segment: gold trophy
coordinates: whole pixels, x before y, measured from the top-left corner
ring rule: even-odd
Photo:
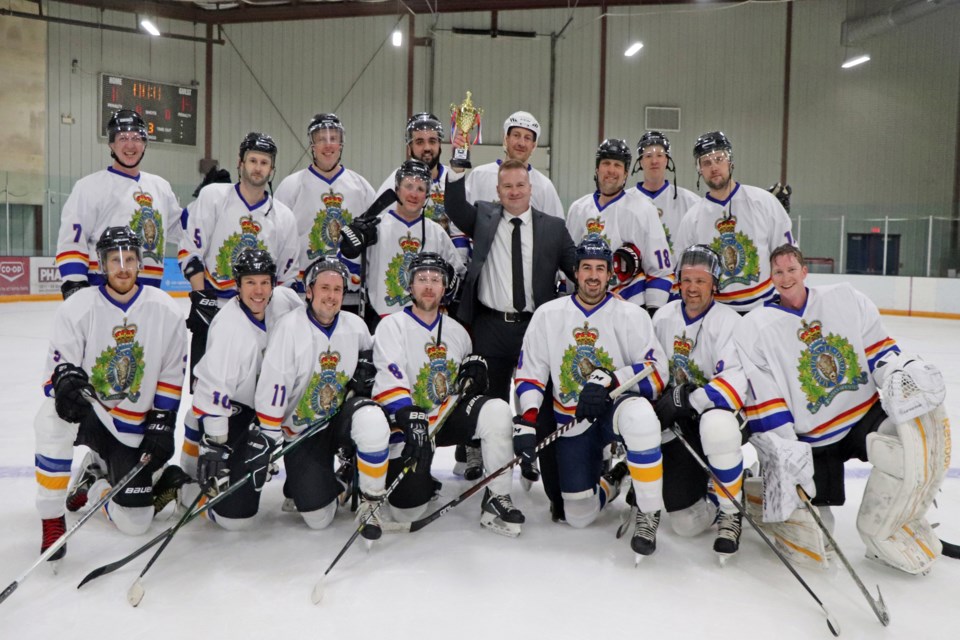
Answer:
[[[452,123],[455,137],[458,130],[462,135],[463,145],[453,148],[450,164],[454,167],[461,168],[468,168],[472,167],[469,150],[470,145],[481,143],[481,116],[484,110],[474,105],[471,98],[473,94],[466,90],[466,97],[460,105],[451,104]],[[470,133],[475,127],[478,133],[472,142],[470,139]]]

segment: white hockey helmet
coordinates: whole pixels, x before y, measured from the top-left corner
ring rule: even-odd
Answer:
[[[503,126],[504,138],[508,135],[510,129],[514,127],[519,127],[527,129],[533,132],[535,141],[539,140],[541,132],[541,128],[539,123],[533,115],[528,112],[522,111],[518,111],[509,116],[505,121]]]

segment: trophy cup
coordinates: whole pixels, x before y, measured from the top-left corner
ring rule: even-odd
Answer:
[[[463,168],[468,168],[472,167],[469,150],[470,145],[480,143],[481,137],[480,119],[483,112],[482,108],[476,107],[471,100],[472,93],[467,90],[465,100],[459,105],[451,104],[451,123],[453,130],[451,138],[455,139],[458,131],[462,134],[463,146],[458,146],[453,149],[450,163],[452,167]],[[476,126],[477,134],[474,139],[470,141],[470,133]]]

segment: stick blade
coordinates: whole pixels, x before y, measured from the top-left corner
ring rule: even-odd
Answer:
[[[128,603],[133,607],[137,607],[142,600],[145,594],[145,590],[139,578],[137,578],[128,590],[127,597]]]
[[[19,581],[14,581],[4,589],[2,593],[0,593],[0,604],[4,601],[17,589],[19,585]]]
[[[315,584],[311,593],[311,600],[314,605],[319,605],[323,599],[325,592],[325,578],[321,577],[319,581]]]

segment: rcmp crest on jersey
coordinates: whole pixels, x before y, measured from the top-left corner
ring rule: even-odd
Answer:
[[[609,238],[604,234],[605,224],[600,216],[587,219],[585,225],[585,235],[584,240],[589,239],[602,239],[609,247],[611,244]]]
[[[242,216],[240,220],[240,232],[231,234],[223,244],[218,252],[216,260],[216,273],[212,274],[217,280],[223,280],[232,279],[232,265],[241,252],[247,249],[256,249],[267,250],[266,245],[257,237],[262,228],[260,224],[253,220],[252,216]]]
[[[448,235],[450,232],[450,221],[445,211],[445,194],[440,188],[439,184],[435,183],[432,187],[431,191],[426,201],[424,212],[425,217],[435,222],[441,226]]]
[[[720,291],[732,284],[746,284],[759,281],[759,259],[756,247],[752,240],[744,233],[736,231],[737,218],[731,215],[727,217],[722,217],[717,220],[714,225],[720,235],[712,241],[710,246],[721,258],[722,273],[719,286]]]
[[[143,258],[149,258],[162,263],[164,251],[164,233],[163,224],[160,214],[153,207],[153,197],[140,189],[132,195],[138,206],[134,213],[129,226],[139,236],[142,245],[141,249]]]
[[[348,376],[337,368],[341,358],[339,352],[332,352],[329,347],[319,357],[320,370],[313,373],[304,394],[298,404],[291,420],[295,426],[301,426],[328,419],[338,411],[344,394],[345,387],[349,380]]]
[[[433,338],[423,347],[429,359],[421,368],[417,375],[412,394],[414,404],[428,408],[438,405],[453,392],[456,376],[456,363],[451,359],[447,359],[447,348],[444,342],[437,343]]]
[[[828,406],[840,392],[855,390],[867,382],[867,373],[861,370],[857,356],[851,344],[844,338],[834,334],[822,335],[822,324],[817,319],[807,323],[804,319],[801,329],[797,331],[797,338],[807,345],[806,350],[800,356],[798,368],[800,383],[808,401],[807,410],[813,415],[822,407]]]
[[[414,256],[420,252],[421,244],[420,240],[412,237],[409,232],[398,240],[401,251],[390,260],[386,273],[386,294],[384,298],[387,305],[402,306],[411,300],[408,290],[407,269]]]
[[[671,235],[670,230],[667,224],[663,221],[664,213],[662,208],[656,206],[657,210],[659,219],[665,235],[670,253],[673,254],[674,248]]]
[[[611,370],[615,369],[611,356],[601,347],[597,347],[596,343],[600,336],[599,329],[589,327],[589,322],[585,321],[583,326],[575,328],[572,333],[576,343],[567,347],[564,353],[561,364],[560,387],[560,401],[568,405],[574,403],[578,400],[580,391],[590,375],[595,369],[601,367]]]
[[[308,236],[307,256],[310,261],[317,259],[321,256],[335,252],[338,245],[341,228],[351,223],[353,218],[349,211],[343,208],[344,198],[342,194],[334,192],[332,187],[329,192],[322,196],[323,207],[317,211],[314,221]]]
[[[699,386],[704,386],[708,381],[702,370],[689,356],[695,344],[683,332],[681,336],[675,336],[673,343],[673,354],[669,362],[669,372],[671,381],[675,385],[680,385],[689,382]]]
[[[112,332],[116,345],[107,348],[98,356],[93,367],[90,382],[101,399],[108,400],[121,400],[128,397],[134,403],[139,400],[141,383],[144,372],[144,349],[136,340],[138,325],[128,325],[125,318],[123,325],[114,327]]]

